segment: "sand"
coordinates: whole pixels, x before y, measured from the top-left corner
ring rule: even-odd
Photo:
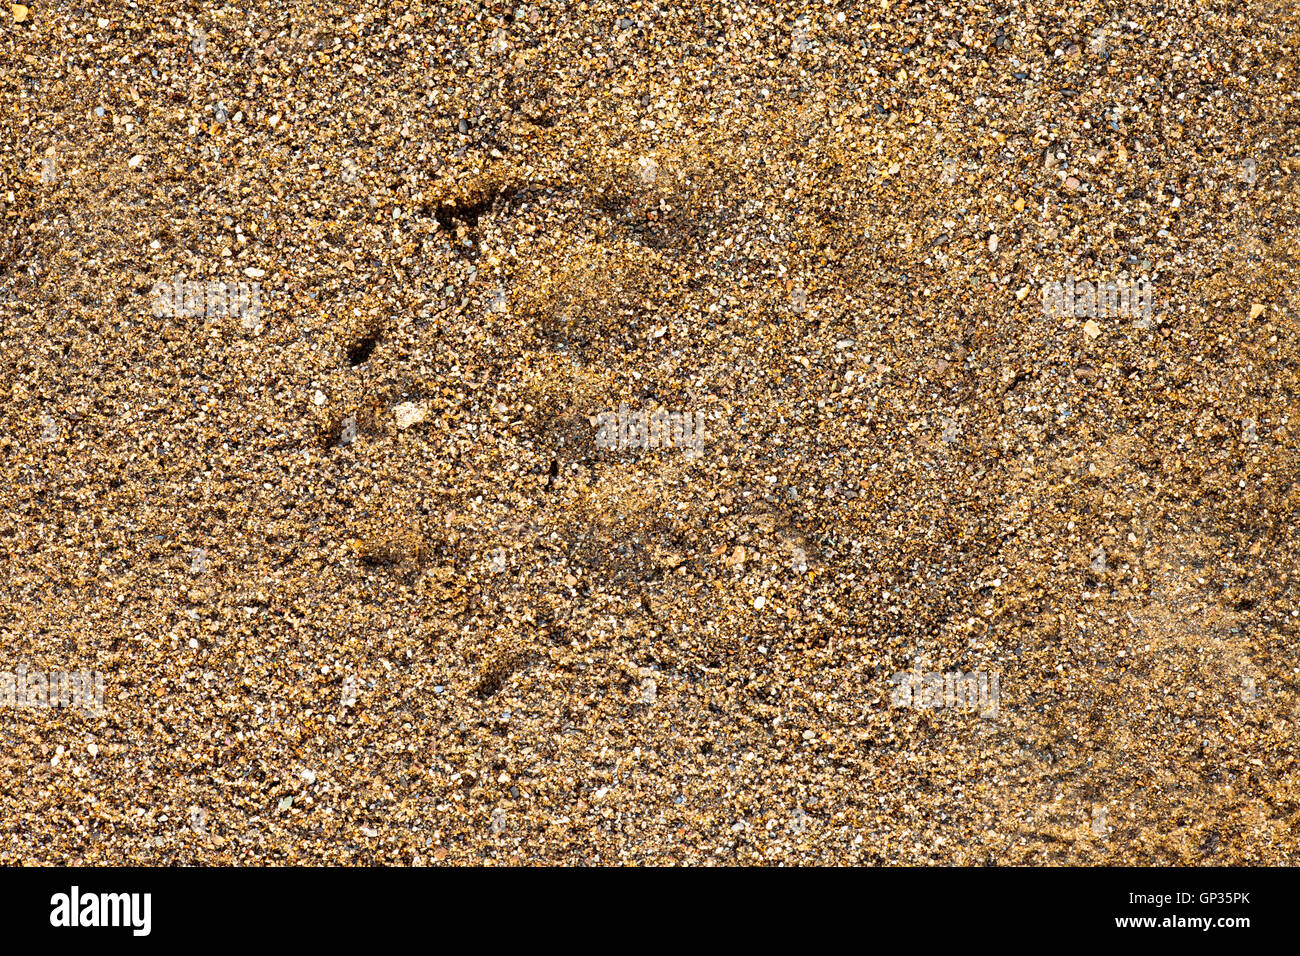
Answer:
[[[99,672],[103,708],[0,705],[0,864],[1294,864],[1298,859],[1300,286],[1297,280],[1297,15],[1291,2],[1009,4],[418,4],[396,9],[303,2],[210,6],[161,2],[0,8],[0,670]],[[924,674],[983,674],[982,707],[927,694]],[[1083,282],[1148,289],[1152,306],[1085,308]],[[704,416],[698,448],[655,424],[660,412]],[[1076,315],[1047,314],[1044,287],[1075,286]],[[622,439],[596,442],[602,414]]]

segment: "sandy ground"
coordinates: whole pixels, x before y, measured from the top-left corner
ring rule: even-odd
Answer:
[[[1298,19],[1292,2],[774,4],[187,4],[168,1],[0,7],[0,671],[98,671],[103,710],[0,703],[0,863],[1277,864],[1297,862],[1300,414]],[[703,416],[699,447],[605,447],[599,417],[623,407]],[[1043,288],[1066,282],[1150,283],[1152,312],[1047,314]],[[982,709],[902,694],[898,675],[962,672],[996,680]],[[179,277],[228,291],[181,307],[158,291]]]

